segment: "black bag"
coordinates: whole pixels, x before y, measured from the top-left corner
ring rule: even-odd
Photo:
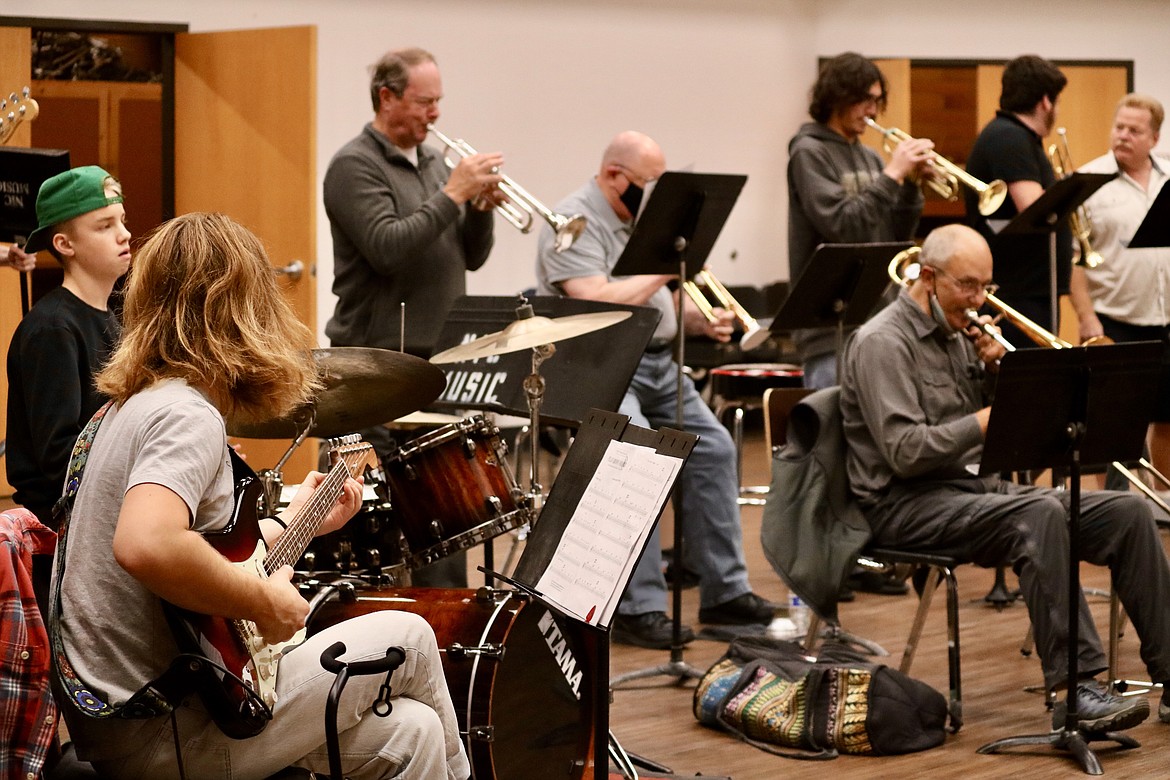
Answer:
[[[734,640],[723,657],[708,670],[697,687],[693,704],[695,717],[705,725],[732,733],[749,743],[781,756],[815,760],[835,758],[838,754],[891,755],[914,752],[938,746],[945,740],[948,711],[946,697],[926,684],[883,665],[867,663],[865,657],[838,643],[826,643],[817,659],[806,656],[797,644],[760,637],[745,637]],[[786,751],[778,748],[795,748],[803,752]]]

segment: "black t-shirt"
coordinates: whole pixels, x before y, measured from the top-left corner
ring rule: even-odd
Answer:
[[[1050,290],[1050,246],[1048,234],[998,236],[992,225],[1001,226],[1019,214],[1010,195],[1006,197],[1001,208],[988,218],[978,213],[978,196],[968,188],[965,193],[967,223],[984,235],[992,249],[994,261],[994,279],[1001,287],[1000,297],[1006,301],[1021,298],[1048,298]],[[998,178],[1008,184],[1019,181],[1037,181],[1045,190],[1057,180],[1040,136],[1010,113],[1000,111],[979,135],[968,157],[966,171],[986,184]],[[1057,229],[1057,287],[1060,294],[1068,293],[1072,254],[1071,233],[1066,222]]]
[[[8,351],[7,368],[9,383],[6,456],[5,462],[8,480],[15,489],[14,499],[34,512],[42,522],[49,523],[48,511],[60,496],[69,459],[77,435],[105,400],[94,388],[93,378],[110,355],[121,330],[113,313],[92,308],[62,286],[47,293],[18,325]]]

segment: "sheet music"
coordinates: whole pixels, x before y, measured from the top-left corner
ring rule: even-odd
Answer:
[[[592,625],[608,625],[640,552],[682,464],[682,459],[656,453],[654,449],[614,440],[610,442],[573,515],[548,566],[537,584],[537,589],[548,600],[566,612]]]

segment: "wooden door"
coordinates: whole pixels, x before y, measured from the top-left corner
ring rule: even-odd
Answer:
[[[887,129],[897,128],[910,133],[911,100],[911,63],[910,59],[882,59],[872,60],[886,78],[888,89],[888,93],[886,110],[874,120]],[[886,159],[890,158],[884,147],[884,139],[877,131],[869,130],[861,136],[862,142],[874,149]]]
[[[29,28],[19,27],[0,27],[0,90],[5,98],[9,93],[30,85],[31,71],[31,32]],[[21,318],[20,289],[20,275],[7,268],[0,268],[0,355],[6,356],[12,335]],[[7,425],[7,397],[8,391],[7,372],[0,370],[0,439],[4,438]],[[30,124],[22,123],[13,133],[5,145],[25,147],[30,146]],[[12,496],[12,488],[7,482],[4,468],[0,468],[0,496]]]
[[[221,211],[248,227],[262,239],[276,270],[300,260],[305,270],[297,280],[282,274],[282,288],[303,321],[316,333],[315,247],[316,187],[316,27],[297,27],[176,35],[175,77],[175,214],[203,211]],[[242,443],[250,464],[257,470],[274,467],[291,442],[287,440],[247,440]],[[317,446],[309,439],[284,467],[285,483],[299,482],[316,463]]]

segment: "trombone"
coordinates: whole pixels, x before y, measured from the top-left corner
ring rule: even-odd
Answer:
[[[972,189],[978,196],[978,211],[984,216],[991,215],[999,209],[1007,194],[1007,185],[1001,180],[985,183],[967,173],[964,169],[939,154],[931,152],[931,161],[941,176],[941,180],[932,176],[926,180],[927,185],[945,200],[952,201],[957,200],[960,183]],[[867,117],[865,122],[884,137],[883,147],[889,154],[900,142],[913,139],[908,133],[897,128],[884,128],[873,120]]]
[[[1069,215],[1069,226],[1080,249],[1080,256],[1077,264],[1087,268],[1097,268],[1105,259],[1091,246],[1090,237],[1093,226],[1087,208],[1082,204]],[[1049,146],[1047,151],[1057,177],[1062,178],[1072,174],[1074,170],[1068,145],[1066,128],[1061,127],[1056,130],[1060,138],[1060,144],[1054,143]]]
[[[522,233],[528,234],[531,230],[537,214],[552,227],[555,237],[554,250],[559,253],[569,248],[585,228],[586,218],[579,214],[565,216],[551,211],[521,186],[506,175],[502,175],[502,181],[498,186],[507,199],[496,207],[502,216]],[[476,149],[462,139],[451,139],[431,125],[427,128],[451,151],[463,158],[476,154]],[[443,160],[450,169],[457,164],[446,154]]]
[[[1054,349],[1068,349],[1075,346],[1045,329],[994,295],[988,294],[985,298],[987,305],[997,310],[1000,314],[1039,346]],[[902,286],[907,286],[918,278],[920,267],[918,256],[921,251],[920,247],[915,246],[897,253],[891,260],[888,266],[888,274],[893,282]],[[988,334],[1009,351],[1015,351],[1015,347],[1002,336],[997,329],[978,321],[978,313],[973,309],[968,309],[966,314],[971,324]],[[1083,346],[1105,345],[1114,341],[1106,336],[1098,336],[1087,340]]]
[[[997,309],[1011,322],[1040,346],[1057,349],[1072,348],[1072,344],[1051,333],[992,295],[986,295],[987,304]],[[901,286],[907,286],[917,280],[920,269],[918,258],[920,247],[912,247],[900,252],[892,258],[888,266],[888,274],[892,281]],[[1166,513],[1170,515],[1170,504],[1123,463],[1115,461],[1111,465],[1116,469],[1147,498],[1155,503]],[[971,324],[988,334],[1009,351],[1015,351],[1015,347],[994,328],[989,324],[979,322],[977,312],[970,308],[966,313]],[[1145,470],[1165,488],[1170,488],[1170,479],[1163,475],[1146,457],[1138,459],[1138,467]],[[1103,345],[1114,343],[1107,335],[1086,340],[1084,346]]]
[[[701,289],[706,288],[719,306],[731,312],[743,331],[739,346],[745,351],[753,350],[765,341],[770,331],[761,327],[757,320],[736,300],[722,283],[706,268],[695,274],[695,280],[685,280],[682,285],[684,290],[707,320],[711,322],[715,322],[714,306]]]

